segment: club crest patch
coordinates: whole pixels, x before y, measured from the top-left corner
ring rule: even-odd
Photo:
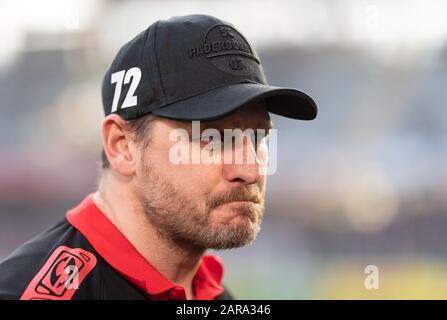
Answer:
[[[60,246],[54,251],[44,265],[32,280],[20,298],[22,300],[70,300],[87,275],[91,272],[97,263],[97,259],[92,253],[80,248],[70,248],[66,246]]]

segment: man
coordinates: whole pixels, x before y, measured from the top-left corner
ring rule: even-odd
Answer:
[[[0,265],[0,297],[6,299],[230,299],[231,295],[222,284],[223,266],[218,257],[205,254],[207,249],[230,249],[250,244],[259,232],[263,215],[266,178],[261,169],[266,154],[258,151],[266,140],[262,138],[242,140],[242,145],[222,149],[221,140],[214,134],[211,144],[218,147],[211,150],[216,161],[204,163],[201,157],[194,163],[194,150],[200,153],[210,146],[201,138],[194,138],[194,131],[204,134],[209,128],[221,133],[228,129],[271,130],[269,112],[297,119],[310,120],[316,117],[317,109],[314,100],[296,89],[274,87],[267,85],[257,53],[244,37],[230,24],[211,16],[189,15],[156,22],[121,48],[104,78],[102,89],[105,118],[102,125],[103,143],[103,170],[97,191],[89,195],[76,207],[70,210],[63,221],[20,247]],[[242,150],[245,157],[242,162],[218,161]],[[187,140],[172,139],[174,133],[186,133]],[[182,148],[187,152],[180,162],[176,157]],[[256,160],[248,162],[249,154]]]

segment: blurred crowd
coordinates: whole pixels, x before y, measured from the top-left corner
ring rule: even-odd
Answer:
[[[313,122],[298,122],[272,116],[278,135],[278,171],[268,179],[267,208],[264,226],[257,241],[251,247],[220,253],[227,265],[226,280],[237,298],[447,298],[447,280],[442,276],[447,260],[447,233],[443,230],[447,224],[447,121],[445,84],[447,79],[447,26],[443,14],[447,10],[445,2],[416,0],[368,1],[303,0],[299,1],[111,1],[5,1],[0,4],[0,35],[4,46],[0,55],[0,259],[5,257],[17,246],[63,217],[66,211],[96,187],[101,149],[100,125],[102,116],[100,85],[104,73],[120,46],[156,20],[182,14],[209,13],[231,22],[257,46],[269,84],[295,87],[311,95],[319,106],[319,117]],[[377,265],[381,271],[381,290],[369,291],[363,287],[364,267],[370,264]]]

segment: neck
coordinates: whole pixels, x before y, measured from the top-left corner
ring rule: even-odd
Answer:
[[[136,205],[137,199],[134,194],[130,191],[129,185],[130,181],[126,178],[119,177],[114,173],[109,170],[106,171],[101,178],[98,189],[93,198],[94,202],[98,207],[111,221],[132,244],[140,254],[164,276],[172,282],[185,288],[186,294],[188,299],[194,298],[193,293],[193,278],[196,273],[203,255],[205,251],[188,250],[174,245],[169,241],[158,236],[157,230],[149,222],[140,206]]]

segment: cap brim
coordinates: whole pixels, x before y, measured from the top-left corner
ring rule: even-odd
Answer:
[[[243,106],[263,100],[265,100],[269,112],[290,118],[304,120],[311,120],[317,117],[317,106],[313,99],[304,93],[292,88],[284,88],[252,83],[240,83],[210,90],[198,95],[181,100],[159,108],[152,111],[153,114],[160,116],[177,120],[211,120],[219,118]]]

